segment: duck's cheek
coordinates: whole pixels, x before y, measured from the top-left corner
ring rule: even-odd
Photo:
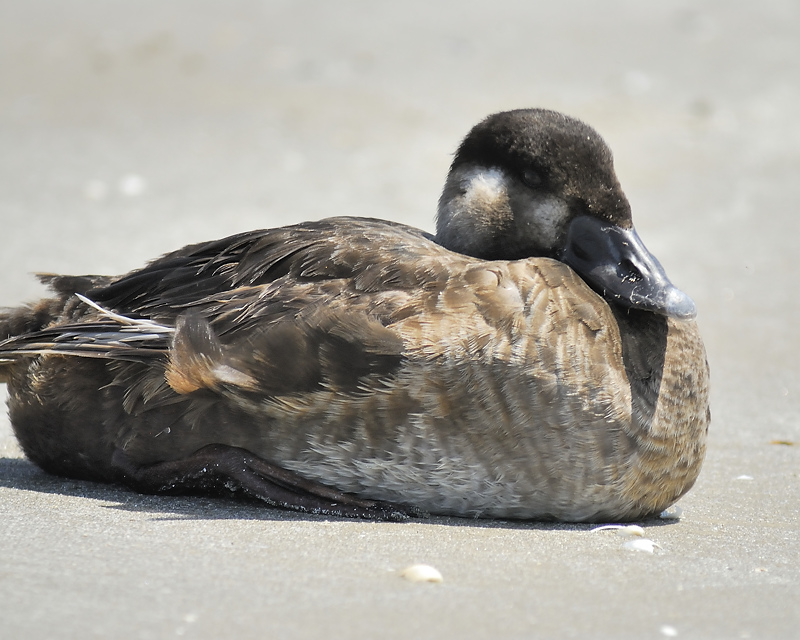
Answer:
[[[551,253],[562,244],[566,224],[570,214],[568,205],[563,199],[552,195],[537,195],[533,197],[516,198],[512,202],[519,232],[528,245],[538,247],[545,253]]]

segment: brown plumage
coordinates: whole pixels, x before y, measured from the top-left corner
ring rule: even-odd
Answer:
[[[472,131],[458,151],[440,202],[437,237],[399,224],[369,219],[335,218],[278,229],[252,232],[181,249],[121,278],[46,276],[55,296],[0,317],[0,376],[8,383],[10,416],[18,439],[29,458],[51,473],[126,484],[144,492],[243,490],[270,503],[313,512],[380,518],[402,518],[420,511],[451,515],[586,521],[640,519],[668,507],[693,485],[703,460],[708,422],[708,370],[690,299],[672,286],[633,230],[629,207],[613,172],[610,153],[595,131],[574,119],[544,110],[523,110],[491,116]]]

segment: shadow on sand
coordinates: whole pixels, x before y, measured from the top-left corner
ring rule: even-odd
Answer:
[[[319,522],[323,521],[358,522],[352,519],[304,513],[273,507],[251,498],[235,493],[220,495],[148,495],[135,492],[121,485],[104,484],[55,476],[46,473],[24,458],[0,458],[0,487],[41,493],[84,498],[111,504],[103,504],[101,508],[152,514],[152,519],[157,521],[172,520],[227,520],[300,521]],[[434,525],[482,528],[525,529],[586,532],[600,524],[578,524],[555,522],[537,522],[432,516],[421,518],[413,518],[407,521]],[[642,523],[646,526],[668,526],[678,521],[670,520],[652,519]]]

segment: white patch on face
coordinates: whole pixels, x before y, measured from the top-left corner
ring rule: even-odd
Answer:
[[[460,177],[461,184],[466,187],[464,197],[465,204],[470,207],[476,206],[481,207],[490,207],[499,200],[507,198],[507,191],[506,186],[507,178],[503,171],[497,168],[471,168]]]

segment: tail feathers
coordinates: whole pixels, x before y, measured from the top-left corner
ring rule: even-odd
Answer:
[[[33,305],[28,305],[16,308],[6,309],[0,309],[0,342],[15,337],[38,331],[50,324],[60,313],[64,303],[58,299],[44,299]]]
[[[12,361],[19,357],[46,354],[54,354],[136,361],[150,361],[168,351],[174,329],[149,320],[130,318],[103,308],[80,294],[75,294],[81,301],[100,312],[101,318],[97,320],[55,325],[26,331],[26,327],[36,327],[36,322],[17,320],[13,330],[8,333],[9,337],[0,343],[0,363]],[[13,312],[20,313],[21,309]]]
[[[7,309],[0,309],[0,383],[8,382],[10,373],[8,366],[17,360],[14,355],[4,353],[2,346],[10,343],[24,336],[37,332],[51,323],[58,315],[63,305],[62,301],[55,299],[44,299],[33,305]]]
[[[62,317],[69,300],[75,294],[85,294],[95,288],[107,285],[113,278],[106,276],[89,275],[81,276],[69,276],[40,273],[36,277],[57,295],[53,297],[43,299],[34,304],[13,308],[0,308],[0,342],[16,337],[37,332],[57,321]]]
[[[12,364],[21,358],[40,355],[60,355],[123,361],[150,363],[157,359],[167,363],[166,380],[172,389],[182,395],[204,388],[214,389],[222,385],[230,385],[252,390],[257,385],[239,361],[228,354],[206,319],[197,314],[184,314],[178,317],[176,327],[165,326],[148,319],[132,318],[105,308],[79,293],[75,293],[76,303],[90,307],[93,311],[87,319],[76,322],[55,323],[36,330],[10,333],[10,337],[0,342],[0,382],[4,365]],[[30,321],[19,325],[23,329],[37,324]]]

